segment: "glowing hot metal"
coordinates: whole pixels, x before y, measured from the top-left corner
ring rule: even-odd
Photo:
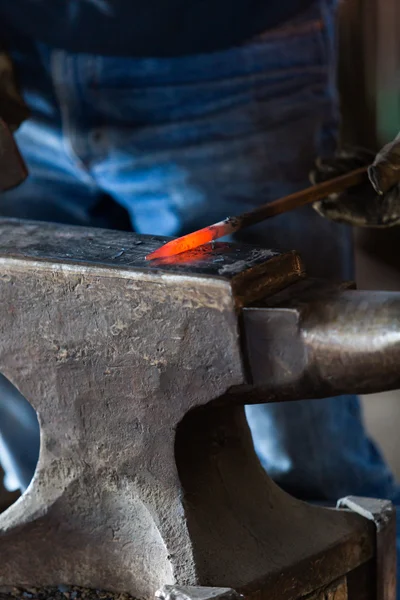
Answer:
[[[359,185],[366,180],[367,168],[362,167],[347,174],[313,186],[261,206],[252,211],[243,214],[237,217],[229,217],[224,220],[171,241],[149,254],[145,259],[149,260],[174,256],[196,248],[212,241],[234,233],[244,228],[258,223],[269,218],[322,199],[332,194],[341,192],[353,186]]]

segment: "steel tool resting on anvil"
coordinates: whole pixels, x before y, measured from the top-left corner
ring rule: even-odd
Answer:
[[[238,597],[287,600],[303,597],[395,600],[394,510],[388,502],[347,498],[334,510],[308,505],[281,491],[263,471],[255,454],[244,413],[244,404],[323,397],[340,393],[380,391],[400,386],[400,293],[357,292],[349,285],[332,285],[306,279],[299,255],[245,246],[219,243],[171,260],[146,262],[145,256],[163,242],[159,238],[109,231],[6,220],[0,222],[0,370],[30,401],[38,413],[41,431],[40,459],[33,481],[21,498],[0,516],[0,593],[16,587],[27,589],[28,598],[52,586],[70,586],[127,592],[138,598],[158,598],[225,599]]]

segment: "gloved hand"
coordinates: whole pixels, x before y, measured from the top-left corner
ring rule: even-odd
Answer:
[[[373,153],[362,151],[342,151],[331,159],[317,159],[316,167],[310,174],[311,183],[315,184],[346,173],[357,168],[370,165],[369,170],[369,179],[363,184],[338,195],[333,195],[323,200],[314,203],[313,207],[322,216],[337,222],[363,227],[378,228],[386,228],[400,224],[400,134],[395,140],[386,146],[374,157]]]
[[[0,116],[7,124],[12,131],[16,130],[19,126],[29,115],[29,111],[18,90],[15,78],[13,66],[9,56],[5,53],[0,51]]]

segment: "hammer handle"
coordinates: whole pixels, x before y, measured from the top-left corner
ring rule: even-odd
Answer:
[[[17,186],[25,180],[28,174],[27,168],[18,148],[13,135],[9,127],[5,121],[0,118],[0,192],[5,191]]]

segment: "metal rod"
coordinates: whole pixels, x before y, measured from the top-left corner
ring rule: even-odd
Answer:
[[[267,219],[325,198],[333,193],[340,193],[351,187],[361,184],[367,179],[368,167],[362,167],[347,174],[318,184],[263,205],[253,210],[236,217],[229,217],[223,221],[214,224],[171,241],[156,250],[146,257],[148,259],[163,258],[179,254],[196,248],[204,244],[236,232],[246,227],[254,225]]]

